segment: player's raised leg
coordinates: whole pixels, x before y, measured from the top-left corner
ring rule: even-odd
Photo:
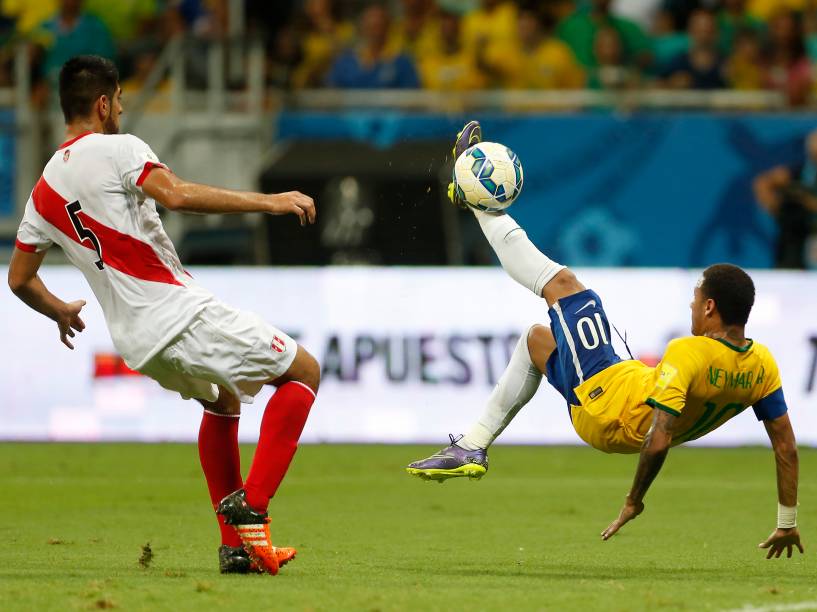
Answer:
[[[526,233],[508,213],[488,213],[474,210],[477,221],[497,256],[503,268],[514,280],[546,300],[549,307],[560,299],[580,292],[586,289],[569,269],[547,257],[531,242]]]
[[[284,556],[290,555],[286,560],[295,555],[293,549],[276,549],[271,542],[267,509],[290,465],[311,407],[315,399],[320,379],[320,368],[316,360],[306,350],[299,346],[294,360],[284,375],[269,382],[278,388],[267,405],[262,420],[258,444],[249,473],[243,487],[224,497],[218,507],[218,513],[224,516],[225,522],[235,527],[247,551],[258,566],[268,573],[276,574]]]
[[[569,296],[586,289],[565,266],[552,260],[540,251],[528,238],[526,233],[508,213],[488,213],[471,208],[461,201],[452,183],[449,188],[449,198],[454,204],[471,210],[506,272],[516,281],[547,301],[548,307],[561,298]],[[454,158],[458,158],[464,151],[482,140],[482,131],[479,122],[473,120],[468,122],[458,134],[453,148]]]
[[[487,449],[513,419],[522,407],[528,403],[538,389],[548,360],[556,345],[553,335],[549,329],[541,325],[534,325],[521,337],[514,350],[509,363],[487,401],[484,412],[468,433],[458,439],[451,435],[451,444],[434,455],[408,465],[407,472],[427,480],[443,481],[449,478],[465,476],[479,480],[488,470]]]
[[[536,325],[528,331],[527,342],[520,341],[506,369],[488,401],[483,415],[467,434],[459,438],[450,435],[451,445],[428,458],[408,465],[407,472],[428,479],[442,480],[458,476],[481,477],[487,470],[487,449],[521,409],[534,395],[544,374],[548,376],[549,382],[570,402],[574,382],[582,380],[583,372],[590,372],[619,359],[609,346],[609,326],[598,296],[584,287],[569,269],[547,257],[530,241],[525,231],[506,213],[489,213],[471,209],[506,272],[519,283],[547,301],[552,329]],[[580,315],[590,321],[607,346],[598,346],[598,350],[577,353],[573,340]],[[454,155],[459,154],[482,138],[477,122],[469,122],[457,138]],[[449,196],[455,204],[462,205],[455,190],[449,189]],[[563,314],[563,306],[571,309]]]

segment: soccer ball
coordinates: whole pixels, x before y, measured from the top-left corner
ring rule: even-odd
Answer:
[[[517,155],[503,144],[489,142],[482,142],[471,147],[462,153],[455,163],[453,175],[454,188],[459,198],[473,208],[488,212],[498,212],[510,206],[518,196],[523,186],[523,172],[521,163]]]

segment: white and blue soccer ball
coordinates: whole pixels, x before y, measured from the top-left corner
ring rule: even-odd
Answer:
[[[518,156],[510,149],[502,144],[490,142],[481,142],[465,150],[455,162],[453,177],[454,188],[459,198],[472,207],[487,212],[498,212],[510,206],[520,194],[523,184],[523,169]]]

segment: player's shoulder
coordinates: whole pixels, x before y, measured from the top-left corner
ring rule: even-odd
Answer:
[[[131,134],[110,134],[92,133],[60,146],[55,157],[66,157],[65,150],[82,150],[83,154],[100,155],[111,157],[119,156],[133,150],[143,150],[149,147],[145,142]]]
[[[667,346],[667,351],[674,350],[680,351],[687,350],[700,350],[709,346],[710,339],[702,336],[684,336],[671,339]]]
[[[104,135],[107,145],[116,149],[141,148],[146,148],[148,147],[147,143],[135,135],[128,133],[122,134],[112,134]]]
[[[665,359],[671,359],[674,365],[684,365],[688,367],[705,367],[709,359],[713,349],[712,340],[708,338],[700,336],[686,336],[675,338],[669,341],[664,354]]]
[[[752,350],[761,360],[768,361],[774,361],[774,357],[770,349],[764,344],[753,340],[752,343]]]

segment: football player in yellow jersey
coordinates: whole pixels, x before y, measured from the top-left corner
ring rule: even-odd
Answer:
[[[797,525],[798,454],[777,366],[768,348],[746,337],[744,331],[756,294],[751,278],[737,266],[719,263],[706,269],[694,290],[691,305],[692,336],[671,341],[660,363],[654,369],[634,359],[622,360],[611,347],[611,329],[599,295],[585,287],[571,271],[542,254],[508,213],[473,212],[504,269],[512,278],[546,300],[549,308],[550,328],[535,324],[519,341],[508,366],[491,395],[481,418],[465,436],[451,437],[451,445],[428,458],[408,465],[408,473],[436,481],[461,476],[479,478],[487,472],[487,449],[535,393],[543,375],[566,400],[575,430],[586,443],[608,453],[641,453],[633,484],[619,515],[601,534],[605,541],[644,510],[644,496],[660,470],[670,447],[704,436],[750,406],[764,424],[774,450],[777,467],[778,527],[759,547],[768,549],[767,558],[786,552],[791,557],[794,546],[803,552]],[[469,122],[458,137],[455,154],[482,139],[478,122]]]

